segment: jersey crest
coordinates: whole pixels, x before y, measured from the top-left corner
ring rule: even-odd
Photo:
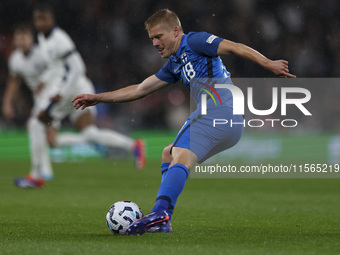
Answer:
[[[186,52],[185,52],[181,54],[181,59],[182,63],[186,64],[184,63],[186,63],[188,59],[187,60],[187,56]]]

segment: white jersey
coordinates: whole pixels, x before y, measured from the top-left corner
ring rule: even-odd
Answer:
[[[84,111],[75,110],[71,103],[71,99],[77,95],[85,93],[91,94],[95,93],[93,85],[89,79],[85,76],[85,65],[83,60],[77,51],[73,42],[66,32],[58,27],[54,27],[50,34],[46,36],[40,32],[38,35],[38,39],[39,47],[43,55],[43,60],[46,64],[47,68],[43,73],[41,78],[44,83],[53,90],[57,90],[56,94],[61,95],[62,99],[57,103],[51,104],[45,96],[37,108],[47,110],[54,120],[53,124],[56,128],[60,125],[60,121],[67,116],[69,116],[72,122],[76,121],[81,115],[85,113]],[[96,110],[92,106],[89,110],[94,115]]]
[[[53,118],[53,126],[60,127],[60,121],[68,115],[73,123],[87,111],[76,110],[72,107],[71,100],[74,96],[85,93],[91,94],[95,93],[93,85],[89,79],[85,76],[85,66],[81,57],[75,48],[74,44],[68,35],[64,31],[55,26],[50,35],[46,37],[42,34],[38,34],[38,39],[39,45],[32,48],[29,54],[26,57],[21,50],[17,49],[11,55],[9,61],[9,67],[11,75],[17,75],[24,79],[30,89],[34,92],[38,84],[42,82],[45,84],[42,90],[38,95],[34,94],[34,104],[31,115],[36,116],[42,111],[48,111]],[[59,93],[62,97],[61,101],[52,104],[50,99]],[[95,108],[91,106],[88,110],[95,115]]]
[[[47,36],[41,33],[38,34],[38,42],[41,49],[44,61],[48,67],[41,78],[44,83],[52,83],[52,86],[59,90],[58,94],[64,95],[68,93],[68,92],[74,84],[78,83],[79,79],[84,78],[85,74],[85,65],[80,55],[77,51],[73,42],[66,32],[58,27],[54,27],[50,34]]]
[[[21,49],[14,50],[10,56],[9,61],[9,71],[11,75],[16,76],[20,76],[25,82],[32,92],[35,90],[40,81],[40,78],[43,72],[46,68],[46,64],[42,60],[42,53],[38,47],[35,44],[31,49],[28,55],[25,55]]]

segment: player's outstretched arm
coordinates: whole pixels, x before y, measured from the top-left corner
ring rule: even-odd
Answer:
[[[99,103],[120,103],[133,101],[144,97],[168,85],[169,83],[159,79],[154,75],[152,75],[139,84],[131,85],[115,91],[105,93],[97,94],[84,94],[76,96],[72,101],[74,104],[73,106],[77,109],[82,108],[80,109],[85,109],[86,107],[93,106]]]
[[[9,75],[7,82],[3,100],[2,111],[4,117],[8,120],[13,119],[15,115],[12,103],[13,103],[14,99],[20,85],[21,81],[20,77],[18,76],[13,75]]]
[[[246,59],[250,60],[259,64],[265,68],[271,71],[276,75],[282,77],[286,77],[295,78],[296,76],[290,73],[288,67],[288,61],[284,60],[279,60],[273,61],[267,58],[260,53],[253,49],[243,44],[230,41],[225,39],[220,42],[217,52],[217,55],[226,55],[232,52]]]

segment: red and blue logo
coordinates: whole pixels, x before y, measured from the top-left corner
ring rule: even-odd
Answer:
[[[222,102],[220,97],[216,90],[211,86],[207,84],[200,82],[199,83],[203,85],[212,91],[217,97],[222,107]],[[211,97],[215,104],[216,107],[217,105],[217,103],[215,98],[213,94],[208,90],[204,88],[201,88],[199,89],[205,92]]]

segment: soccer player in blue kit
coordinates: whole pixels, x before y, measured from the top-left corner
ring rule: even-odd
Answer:
[[[161,168],[162,178],[155,204],[151,212],[139,220],[131,224],[125,233],[131,235],[142,234],[146,232],[172,232],[171,219],[178,197],[182,191],[191,169],[196,163],[200,163],[219,152],[235,145],[241,137],[243,130],[243,125],[222,125],[218,128],[214,128],[212,124],[212,118],[230,119],[236,122],[243,122],[243,115],[233,115],[232,95],[228,89],[219,89],[218,93],[221,99],[222,106],[215,107],[212,98],[206,99],[209,111],[207,115],[201,115],[200,103],[200,93],[194,93],[190,82],[199,78],[206,79],[208,83],[213,79],[223,79],[226,83],[231,84],[230,75],[223,64],[219,56],[233,53],[257,63],[281,77],[296,77],[289,73],[288,62],[284,60],[272,61],[251,48],[239,43],[235,43],[205,32],[195,32],[184,34],[180,21],[175,13],[167,9],[163,9],[153,14],[145,23],[145,27],[154,46],[163,58],[169,59],[159,72],[146,78],[142,83],[133,85],[114,91],[95,95],[83,94],[75,97],[72,101],[77,109],[81,109],[101,103],[121,103],[140,99],[156,91],[180,80],[184,83],[193,95],[198,106],[197,110],[193,112],[179,132],[174,142],[165,147],[162,154]],[[206,84],[207,88],[214,89],[211,85]]]

